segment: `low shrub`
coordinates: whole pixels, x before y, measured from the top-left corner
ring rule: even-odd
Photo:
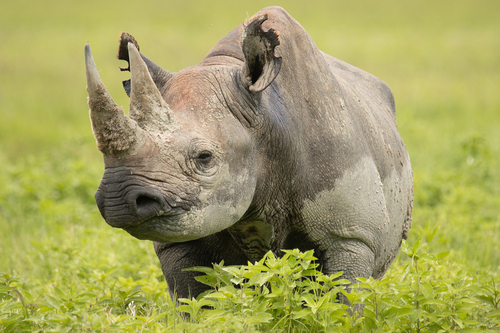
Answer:
[[[244,266],[224,266],[223,262],[212,267],[197,267],[191,269],[205,274],[197,279],[213,288],[196,298],[177,300],[178,306],[174,306],[166,291],[166,285],[157,266],[152,265],[136,277],[124,278],[116,268],[105,270],[81,268],[72,273],[80,282],[79,286],[63,291],[52,281],[47,281],[46,293],[41,294],[39,289],[9,274],[0,273],[0,329],[4,332],[94,331],[147,332],[161,331],[182,332],[306,332],[497,332],[500,328],[500,279],[482,273],[472,274],[465,265],[454,262],[453,255],[448,253],[430,254],[425,251],[427,244],[421,238],[411,246],[403,242],[401,255],[385,277],[379,280],[361,279],[348,290],[340,272],[330,276],[321,274],[312,251],[302,253],[297,250],[286,250],[281,258],[270,252],[258,262]],[[337,302],[340,295],[351,302],[350,306]]]

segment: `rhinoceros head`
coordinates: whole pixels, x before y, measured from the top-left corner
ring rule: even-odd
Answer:
[[[129,61],[131,80],[123,83],[130,97],[129,116],[111,98],[99,76],[89,46],[85,47],[88,99],[92,127],[98,148],[104,154],[105,172],[95,196],[100,212],[110,226],[122,228],[139,239],[147,239],[165,243],[187,241],[207,236],[227,228],[239,220],[250,207],[255,193],[260,160],[257,147],[248,129],[249,122],[242,121],[244,114],[254,112],[258,106],[258,94],[270,84],[279,72],[281,58],[274,57],[274,47],[279,44],[277,34],[260,29],[265,16],[247,25],[243,33],[242,43],[244,60],[240,66],[220,66],[214,65],[194,66],[174,74],[163,70],[141,54],[134,39],[128,34],[122,35],[118,58]]]

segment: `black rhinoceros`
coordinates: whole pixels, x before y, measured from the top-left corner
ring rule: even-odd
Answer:
[[[125,32],[121,36],[118,57],[129,62],[131,80],[123,82],[130,99],[129,117],[113,101],[100,79],[88,45],[85,49],[88,101],[93,132],[99,149],[104,155],[105,172],[95,196],[100,212],[109,225],[123,229],[138,239],[152,240],[171,293],[181,297],[196,296],[207,287],[194,280],[195,273],[182,270],[194,266],[208,266],[222,260],[229,265],[259,260],[269,249],[279,255],[281,249],[314,250],[324,273],[344,272],[344,277],[352,281],[357,277],[382,277],[396,255],[411,225],[412,199],[412,172],[407,151],[397,129],[394,100],[390,88],[378,78],[320,51],[300,24],[281,8],[269,6],[222,38],[199,64],[176,73],[167,72],[141,54],[134,38]]]

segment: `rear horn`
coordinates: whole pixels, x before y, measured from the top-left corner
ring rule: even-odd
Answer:
[[[158,130],[162,131],[171,129],[174,125],[174,119],[173,114],[169,107],[162,97],[148,70],[147,66],[136,47],[133,43],[128,43],[128,51],[130,62],[131,82],[130,109],[129,113],[131,118],[135,120],[141,128],[148,130]]]

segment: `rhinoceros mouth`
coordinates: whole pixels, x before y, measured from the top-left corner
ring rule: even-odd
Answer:
[[[132,225],[122,228],[127,232],[134,237],[141,240],[149,240],[164,243],[177,242],[181,242],[198,238],[186,235],[185,227],[182,222],[182,212],[177,212],[179,213],[165,215],[154,217]]]
[[[124,230],[134,237],[141,240],[149,240],[161,242],[165,242],[165,237],[162,237],[162,234],[158,232],[159,227],[158,218],[152,218],[147,220],[134,224],[122,229]]]
[[[158,220],[160,219],[165,222],[171,221],[176,219],[176,217],[181,215],[185,213],[184,209],[177,207],[171,207],[167,204],[162,206],[157,200],[151,200],[150,198],[143,196],[137,198],[136,203],[136,215],[137,213],[136,221],[129,224],[129,226],[124,227],[124,229],[134,227],[141,224],[146,223],[149,221]]]

